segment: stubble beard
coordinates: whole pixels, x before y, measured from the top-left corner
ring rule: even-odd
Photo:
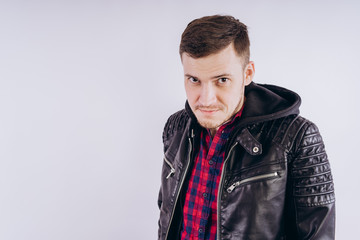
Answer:
[[[226,116],[225,120],[214,120],[208,119],[210,120],[203,119],[205,120],[199,120],[201,119],[197,118],[199,124],[203,127],[210,130],[216,130],[222,125],[230,120],[234,115],[238,113],[242,106],[244,101],[243,102],[244,97],[241,97],[236,107],[232,113]],[[225,108],[226,107],[222,106],[216,109],[219,109],[219,111],[223,111]],[[200,107],[196,107],[197,110]]]
[[[210,130],[212,129],[216,129],[222,125],[222,123],[219,123],[214,121],[208,120],[210,121],[203,120],[205,121],[199,121],[198,119],[199,124],[203,127]]]

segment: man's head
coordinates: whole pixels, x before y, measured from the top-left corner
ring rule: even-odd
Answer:
[[[184,70],[185,86],[188,102],[198,121],[204,127],[213,130],[215,130],[229,119],[240,110],[244,102],[244,90],[245,86],[251,83],[255,71],[254,67],[254,63],[249,61],[249,40],[246,26],[231,16],[221,16],[217,15],[200,18],[189,23],[182,36],[180,47],[180,53]]]
[[[250,53],[249,46],[250,48],[250,43],[247,30],[247,26],[231,16],[213,15],[215,16],[207,16],[191,21],[183,33],[181,39],[179,52],[181,57],[184,52],[194,58],[201,58],[218,52],[226,47],[231,43],[233,43],[237,54],[242,57],[244,66],[249,62]]]

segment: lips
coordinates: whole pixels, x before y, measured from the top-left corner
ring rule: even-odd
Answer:
[[[218,109],[199,109],[199,111],[203,112],[201,113],[205,113],[209,114],[214,113],[218,111]]]

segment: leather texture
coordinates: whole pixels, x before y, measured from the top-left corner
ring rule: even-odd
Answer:
[[[299,115],[300,96],[290,91],[279,87],[252,83],[245,91],[246,99],[243,115],[229,139],[219,188],[218,209],[218,220],[217,239],[264,239],[334,239],[335,223],[335,202],[333,181],[329,163],[322,138],[316,125]],[[182,207],[194,156],[197,150],[200,127],[190,109],[187,103],[186,108],[170,116],[165,126],[163,134],[164,150],[164,161],[158,203],[160,211],[158,239],[164,239],[175,240],[179,238],[182,222]]]

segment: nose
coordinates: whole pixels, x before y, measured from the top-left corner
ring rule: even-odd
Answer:
[[[213,86],[210,84],[203,84],[201,88],[201,90],[199,98],[199,103],[203,106],[207,107],[212,105],[216,103],[216,92],[214,86]]]

